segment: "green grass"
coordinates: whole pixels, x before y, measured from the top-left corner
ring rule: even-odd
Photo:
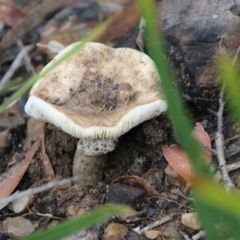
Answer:
[[[227,192],[224,187],[215,182],[203,160],[201,157],[199,146],[190,134],[192,128],[187,113],[185,106],[179,101],[180,97],[174,94],[173,83],[174,77],[167,61],[164,57],[165,53],[164,48],[164,41],[154,20],[155,16],[154,1],[150,0],[138,0],[143,14],[147,22],[145,31],[148,44],[148,50],[158,69],[161,79],[160,85],[163,90],[169,106],[168,112],[174,128],[181,144],[186,151],[190,158],[196,174],[196,178],[193,185],[193,193],[195,205],[198,211],[200,220],[207,234],[208,239],[215,240],[225,239],[226,235],[225,232],[227,232],[227,237],[233,237],[236,239],[240,239],[239,223],[240,209],[240,194],[236,191]],[[222,78],[230,77],[232,81],[227,82],[227,87],[229,92],[235,92],[231,99],[234,112],[239,113],[238,117],[240,118],[240,108],[239,104],[240,100],[237,97],[239,91],[236,90],[238,75],[237,71],[232,66],[230,75],[229,73],[229,66],[231,66],[231,59],[223,61],[225,62],[219,65],[222,73]],[[220,231],[220,224],[225,231],[224,233]]]
[[[162,88],[169,106],[168,112],[179,141],[190,157],[196,173],[196,177],[193,186],[193,190],[194,202],[204,229],[206,230],[207,238],[213,240],[219,240],[229,238],[240,239],[240,225],[239,221],[240,211],[240,196],[237,190],[228,191],[220,184],[215,182],[207,166],[201,157],[199,145],[192,137],[190,133],[192,128],[186,107],[182,103],[180,90],[177,97],[173,84],[174,76],[169,64],[164,56],[165,55],[164,40],[154,20],[155,19],[154,0],[138,0],[139,5],[146,22],[145,34],[149,46],[148,51],[151,57],[154,61],[161,77],[161,83],[158,84]],[[113,214],[128,211],[128,209],[123,207],[105,206],[82,217],[62,223],[51,229],[43,233],[38,233],[24,239],[58,239],[81,229],[88,228],[108,218]],[[218,65],[220,74],[222,81],[226,81],[226,91],[228,95],[232,113],[240,123],[240,97],[238,88],[239,86],[239,69],[231,64],[232,60],[229,56],[220,60]],[[29,90],[32,85],[39,79],[47,74],[54,68],[81,49],[83,45],[86,41],[90,41],[100,35],[107,27],[109,23],[105,23],[97,28],[69,53],[59,60],[50,68],[32,77],[17,91],[0,106],[0,113],[14,100]]]
[[[56,61],[48,68],[32,77],[25,82],[22,87],[17,90],[17,91],[4,101],[4,103],[0,105],[0,113],[15,100],[17,99],[29,90],[33,85],[36,81],[45,76],[67,59],[69,58],[81,50],[85,43],[89,41],[92,41],[102,35],[103,33],[107,28],[110,24],[111,20],[108,20],[101,24],[94,29],[90,34],[85,37],[75,46],[62,57]]]
[[[83,215],[83,216],[66,221],[61,223],[56,226],[51,228],[46,231],[40,232],[35,233],[29,236],[24,238],[24,240],[36,240],[45,239],[58,240],[64,237],[66,237],[72,234],[91,227],[108,219],[115,215],[130,213],[132,211],[129,207],[120,205],[104,205],[90,212]]]

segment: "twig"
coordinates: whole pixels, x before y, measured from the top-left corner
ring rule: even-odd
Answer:
[[[25,191],[20,192],[5,198],[1,198],[0,200],[0,204],[2,204],[7,203],[20,198],[31,195],[43,192],[52,188],[56,186],[60,186],[71,183],[72,182],[77,181],[83,179],[83,177],[75,176],[75,177],[63,179],[64,180],[55,180],[36,188],[29,189]]]
[[[66,220],[63,218],[58,217],[51,215],[53,214],[45,213],[46,214],[40,213],[35,211],[34,213],[31,209],[27,208],[29,212],[26,213],[22,215],[23,217],[31,215],[44,217],[53,219],[62,220]]]
[[[207,108],[207,111],[213,115],[217,117],[217,112],[209,108]]]
[[[240,162],[236,162],[226,165],[227,171],[230,172],[236,170],[240,168]]]
[[[235,144],[231,146],[231,148],[225,152],[225,159],[231,158],[233,156],[239,153],[240,151],[240,146]]]
[[[183,208],[187,208],[189,210],[193,210],[191,211],[195,210],[195,209],[191,207],[184,204],[182,204],[174,200],[168,198],[160,197],[159,198],[159,199],[163,199],[168,201],[169,203],[173,203]]]
[[[0,82],[0,89],[2,89],[10,80],[10,79],[18,68],[22,65],[22,60],[25,54],[25,52],[28,52],[32,50],[34,46],[35,45],[30,45],[22,48],[13,62],[9,69],[3,77]]]
[[[219,109],[217,113],[217,120],[218,118],[217,126],[217,130],[215,138],[216,149],[217,151],[217,156],[219,164],[219,169],[221,173],[223,182],[227,190],[228,190],[235,186],[234,185],[228,174],[228,172],[226,166],[226,162],[224,156],[224,139],[222,131],[223,127],[223,112],[225,103],[223,99],[224,92],[225,88],[226,80],[223,85],[220,93],[219,102]],[[240,46],[239,46],[235,55],[232,65],[234,65],[237,59],[238,54],[240,50]]]
[[[31,214],[38,216],[40,216],[48,218],[60,220],[64,220],[64,218],[57,217],[52,215],[52,214],[47,213],[43,214],[38,212],[34,212]]]
[[[228,174],[228,172],[226,166],[226,162],[224,156],[224,138],[222,134],[222,113],[224,104],[220,96],[220,101],[219,99],[220,105],[218,115],[218,129],[216,133],[215,141],[217,153],[218,163],[219,161],[219,169],[221,173],[223,182],[227,190],[228,190],[235,186],[234,185]]]
[[[217,153],[217,151],[216,150],[209,147],[202,143],[203,142],[198,141],[199,145],[204,149],[210,152],[214,155],[218,154]]]
[[[27,71],[33,75],[37,74],[36,73],[31,61],[31,60],[28,54],[29,50],[28,53],[25,49],[23,52],[23,56],[25,63]],[[24,49],[24,46],[21,40],[17,40],[17,43],[21,50]]]
[[[47,45],[41,43],[37,43],[38,48],[39,47],[46,48],[53,52],[54,53],[59,53],[67,46],[65,46],[58,42],[54,40],[50,40],[52,41],[49,41]]]
[[[231,137],[227,139],[225,139],[225,143],[227,143],[231,141],[239,139],[239,135],[238,134],[236,135]]]
[[[172,189],[170,192],[170,193],[175,194],[190,202],[194,201],[193,200],[193,198],[192,197],[188,197],[184,194],[178,189]]]
[[[188,235],[181,231],[180,230],[180,234],[183,236],[184,240],[191,240],[189,236]]]
[[[199,240],[201,238],[206,236],[206,235],[205,231],[199,231],[198,233],[193,236],[192,235],[192,240]]]
[[[156,227],[160,226],[166,223],[167,222],[171,221],[175,217],[182,215],[182,213],[185,211],[178,211],[180,212],[175,212],[160,219],[154,222],[139,230],[138,231],[139,234],[141,234]]]
[[[240,162],[237,162],[233,163],[226,165],[227,172],[230,172],[236,170],[240,168]],[[222,177],[219,171],[218,170],[215,174],[215,179],[219,181],[223,178]]]
[[[201,239],[201,238],[206,236],[205,232],[204,231],[200,231],[191,237],[193,238],[191,238],[186,234],[180,231],[180,232],[182,235],[184,239],[185,240],[197,240]]]

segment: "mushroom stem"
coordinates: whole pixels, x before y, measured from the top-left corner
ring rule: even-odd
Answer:
[[[85,186],[92,186],[96,185],[98,181],[102,178],[102,170],[105,165],[107,156],[106,153],[114,150],[118,139],[79,139],[76,152],[73,161],[73,176],[78,176],[82,178],[76,182]]]
[[[84,186],[94,186],[102,177],[102,170],[106,162],[107,155],[97,155],[89,156],[85,155],[79,151],[77,150],[74,157],[73,162],[73,176],[78,176],[82,179],[76,182]]]

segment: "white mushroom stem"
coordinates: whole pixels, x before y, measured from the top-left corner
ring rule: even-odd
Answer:
[[[92,186],[96,184],[102,177],[102,170],[106,162],[107,155],[100,155],[90,156],[84,155],[78,151],[76,151],[73,162],[73,176],[80,176],[80,180],[76,182],[84,186]]]
[[[114,150],[116,145],[117,141],[116,139],[103,139],[99,140],[85,139],[80,139],[78,143],[76,152],[73,161],[73,176],[79,176],[81,179],[77,182],[84,186],[94,186],[102,177],[102,170],[105,165],[107,157],[106,153]]]

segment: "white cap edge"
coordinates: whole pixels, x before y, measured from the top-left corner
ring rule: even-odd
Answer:
[[[157,116],[166,111],[167,107],[166,101],[159,99],[154,101],[154,102],[138,106],[129,111],[126,115],[121,118],[116,126],[110,127],[96,126],[85,128],[82,127],[73,122],[68,116],[62,113],[52,105],[37,97],[32,95],[29,98],[25,106],[25,110],[28,115],[41,121],[49,122],[53,124],[65,132],[77,138],[88,139],[109,139],[113,138],[115,139],[127,132],[132,128],[147,120],[151,119]]]

